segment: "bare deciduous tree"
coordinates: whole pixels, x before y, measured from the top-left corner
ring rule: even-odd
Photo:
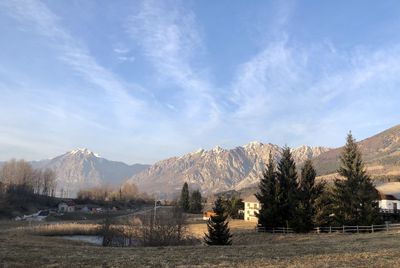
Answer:
[[[4,164],[0,171],[0,180],[3,184],[6,189],[12,187],[18,186],[17,188],[36,194],[49,195],[47,196],[54,195],[56,185],[56,177],[55,172],[49,169],[41,170],[32,168],[31,164],[23,160],[18,160],[12,159]]]

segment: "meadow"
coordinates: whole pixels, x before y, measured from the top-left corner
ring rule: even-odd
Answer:
[[[232,246],[224,247],[210,247],[203,245],[168,247],[138,247],[124,248],[110,247],[106,248],[77,241],[71,241],[57,237],[36,235],[29,232],[23,232],[15,226],[14,222],[0,222],[0,267],[25,267],[29,266],[46,267],[251,267],[355,267],[397,267],[400,260],[398,252],[400,245],[400,231],[360,234],[296,234],[284,235],[278,234],[256,233],[253,225],[240,221],[233,221],[230,226],[234,235]],[[187,228],[195,235],[201,236],[206,227],[204,223],[194,223]]]

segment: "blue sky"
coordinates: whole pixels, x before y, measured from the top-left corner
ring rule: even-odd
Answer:
[[[396,1],[102,1],[5,1],[0,1],[0,159],[5,160],[13,157],[31,160],[53,157],[77,147],[86,147],[110,159],[134,163],[150,163],[171,156],[179,155],[201,148],[223,147],[232,148],[255,140],[296,147],[303,144],[336,147],[344,143],[346,133],[351,130],[357,139],[363,139],[399,123],[400,77],[400,3]]]

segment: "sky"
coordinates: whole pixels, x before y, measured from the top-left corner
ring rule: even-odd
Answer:
[[[0,0],[0,160],[15,158],[36,160],[54,157],[78,147],[88,148],[106,158],[131,163],[151,163],[168,157],[181,155],[202,148],[209,149],[218,145],[225,148],[232,148],[256,141],[294,147],[302,145],[337,147],[343,145],[349,130],[359,141],[399,123],[400,78],[400,1],[261,1],[229,0],[142,1],[66,0],[62,1]]]

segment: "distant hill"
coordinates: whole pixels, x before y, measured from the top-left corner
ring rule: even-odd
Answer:
[[[400,175],[400,125],[396,126],[364,140],[358,142],[361,151],[369,173],[374,176]],[[319,175],[325,175],[334,173],[337,169],[339,165],[339,156],[343,148],[343,147],[338,148],[327,151],[313,158],[313,162]]]

